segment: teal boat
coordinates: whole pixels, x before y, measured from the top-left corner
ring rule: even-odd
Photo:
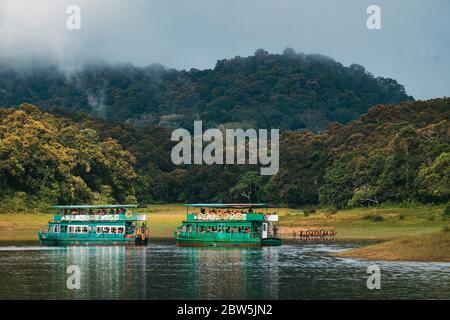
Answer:
[[[67,206],[54,206],[52,210],[54,214],[53,220],[49,222],[45,231],[39,231],[38,236],[41,244],[51,246],[88,245],[145,245],[148,243],[149,233],[147,226],[145,225],[146,215],[138,214],[134,212],[138,205],[69,205]]]
[[[283,242],[278,236],[278,215],[273,212],[269,213],[269,208],[274,208],[266,204],[187,204],[187,216],[179,228],[175,231],[175,235],[177,246],[249,246],[253,247],[264,246],[280,246]],[[191,207],[194,211],[189,211]]]

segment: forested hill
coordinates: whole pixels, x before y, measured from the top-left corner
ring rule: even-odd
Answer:
[[[28,70],[12,68],[5,62],[0,63],[0,106],[17,106],[23,103],[32,103],[44,109],[63,107],[75,111],[83,111],[104,119],[121,121],[125,120],[142,125],[162,125],[170,128],[179,127],[191,128],[193,120],[202,119],[207,127],[248,127],[294,129],[304,128],[316,132],[321,131],[328,123],[336,121],[343,124],[362,115],[372,106],[378,104],[395,104],[412,98],[405,93],[404,87],[392,79],[371,76],[362,66],[354,64],[347,67],[326,56],[297,53],[288,48],[281,54],[270,54],[260,48],[253,56],[218,61],[214,69],[202,70],[179,71],[156,65],[140,68],[129,65],[88,65],[80,72],[67,75],[52,67],[38,67]]]
[[[115,124],[63,109],[49,113],[27,104],[17,109],[7,108],[0,109],[0,206],[14,211],[27,210],[32,207],[57,203],[172,202],[216,201],[220,202],[249,201],[268,201],[296,206],[320,204],[337,208],[405,201],[444,202],[450,201],[450,98],[408,102],[397,105],[379,105],[372,108],[363,116],[347,125],[331,124],[319,135],[303,130],[284,132],[280,138],[280,170],[276,176],[259,176],[259,167],[244,165],[196,165],[176,166],[171,162],[170,153],[173,144],[170,139],[171,130],[160,126],[135,126],[124,123]],[[250,200],[241,196],[252,190]]]

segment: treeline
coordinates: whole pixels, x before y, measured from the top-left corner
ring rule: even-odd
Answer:
[[[374,205],[386,202],[447,202],[450,198],[450,98],[413,102],[406,102],[399,105],[379,105],[370,109],[367,114],[345,126],[330,124],[322,134],[318,135],[303,131],[288,132],[284,135],[280,152],[281,161],[279,174],[272,179],[281,202],[297,205],[318,203],[339,208],[363,205]]]
[[[17,109],[0,109],[0,200],[4,206],[22,208],[54,203],[127,202],[151,203],[156,202],[231,201],[269,201],[293,206],[316,205],[332,206],[336,208],[373,205],[389,202],[419,201],[424,202],[448,202],[450,197],[450,98],[388,105],[379,105],[372,108],[365,115],[345,126],[333,122],[319,135],[305,130],[285,131],[280,138],[280,169],[277,175],[270,177],[260,177],[258,167],[242,165],[201,165],[175,166],[171,161],[170,155],[173,144],[170,140],[171,129],[159,126],[139,126],[95,119],[83,113],[75,113],[65,109],[55,110],[51,113],[41,111],[28,103]]]
[[[245,128],[277,128],[283,130],[306,129],[315,132],[323,130],[328,123],[335,121],[344,124],[362,115],[372,106],[378,104],[395,104],[412,98],[405,93],[404,87],[392,79],[371,76],[362,66],[356,64],[346,67],[331,58],[319,55],[298,53],[288,48],[281,54],[272,54],[260,49],[253,56],[219,60],[214,69],[179,71],[158,65],[142,68],[126,65],[111,66],[102,64],[84,66],[82,71],[66,75],[55,67],[35,66],[29,69],[20,70],[0,61],[0,106],[17,106],[23,103],[31,103],[48,110],[52,108],[63,107],[75,112],[82,111],[107,120],[127,121],[139,125],[157,125],[173,128],[191,128],[194,120],[202,119],[206,127]]]
[[[18,210],[48,205],[52,203],[87,203],[92,202],[107,203],[116,201],[135,202],[134,192],[133,188],[136,175],[134,168],[135,158],[129,151],[123,149],[117,141],[110,138],[100,138],[95,129],[83,128],[68,119],[39,111],[34,105],[22,104],[19,110],[9,109],[0,109],[0,195],[3,207],[10,207]]]

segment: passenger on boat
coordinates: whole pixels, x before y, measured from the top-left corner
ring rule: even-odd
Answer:
[[[145,234],[145,232],[147,228],[145,222],[141,225],[141,233],[144,234]]]
[[[93,210],[91,209],[89,209],[88,213],[89,215],[93,215]]]
[[[272,228],[273,233],[273,237],[276,238],[277,238],[278,234],[278,227],[275,225],[273,225],[273,230]]]
[[[111,208],[109,212],[110,215],[113,215],[114,213],[114,209]]]
[[[126,209],[124,208],[121,209],[121,214],[126,214]]]

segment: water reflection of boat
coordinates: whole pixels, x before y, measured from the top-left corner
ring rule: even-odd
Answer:
[[[218,248],[205,247],[200,249],[193,247],[182,247],[183,257],[188,258],[185,263],[189,265],[189,276],[185,276],[186,290],[188,297],[195,299],[262,299],[277,299],[279,296],[279,247],[265,247],[261,249],[254,247],[246,247],[242,248],[234,247],[216,247]]]
[[[182,224],[175,232],[176,241],[178,246],[277,246],[281,245],[281,240],[278,236],[278,215],[275,213],[268,213],[269,205],[265,204],[187,204],[186,206],[188,211],[186,220],[182,222]],[[190,213],[188,208],[196,208],[197,211]],[[266,213],[261,212],[264,208]]]
[[[149,237],[149,230],[145,224],[146,216],[131,212],[138,205],[71,205],[69,206],[55,206],[52,208],[54,212],[54,219],[48,223],[46,230],[38,232],[39,239],[43,245],[127,245],[131,244],[140,245],[146,245]]]

